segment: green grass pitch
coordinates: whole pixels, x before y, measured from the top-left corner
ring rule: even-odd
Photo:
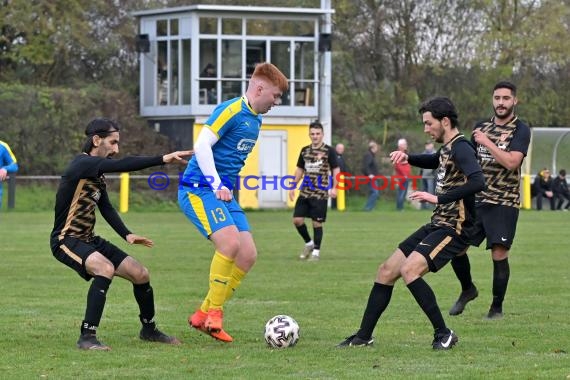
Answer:
[[[0,379],[107,379],[111,378],[162,379],[343,379],[351,378],[416,379],[450,378],[477,379],[570,379],[570,248],[569,239],[570,213],[522,211],[511,257],[511,279],[504,307],[505,318],[497,321],[483,320],[491,300],[492,263],[489,252],[481,248],[470,249],[474,280],[480,291],[479,298],[469,304],[461,316],[451,317],[446,314],[461,289],[449,265],[440,272],[425,277],[434,290],[448,325],[458,333],[460,343],[451,351],[435,352],[431,349],[432,327],[401,281],[397,283],[391,303],[376,328],[374,347],[338,349],[334,346],[357,329],[379,263],[392,253],[398,243],[430,218],[427,211],[407,210],[403,212],[378,210],[374,212],[329,212],[320,262],[300,262],[297,258],[303,245],[291,222],[291,211],[265,211],[248,213],[259,253],[258,261],[232,300],[226,306],[225,328],[236,340],[230,344],[221,343],[188,328],[186,318],[197,306],[206,292],[212,249],[179,211],[150,213],[130,212],[123,219],[134,232],[155,240],[154,249],[126,245],[99,216],[97,232],[127,250],[149,268],[156,298],[158,327],[184,341],[178,348],[139,341],[138,311],[129,282],[116,277],[111,286],[99,333],[100,339],[114,349],[110,352],[84,352],[74,348],[83,315],[88,284],[53,258],[49,249],[49,234],[53,221],[51,212],[3,212],[0,216],[0,276],[1,285],[0,322]],[[296,347],[282,350],[268,350],[263,339],[264,322],[276,314],[289,314],[301,325],[301,339]]]

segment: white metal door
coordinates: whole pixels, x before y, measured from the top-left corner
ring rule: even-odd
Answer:
[[[260,208],[281,208],[286,207],[286,198],[287,194],[282,185],[282,179],[286,174],[286,164],[287,160],[286,151],[286,131],[261,131],[258,144],[259,148],[259,163],[260,175],[258,196]]]

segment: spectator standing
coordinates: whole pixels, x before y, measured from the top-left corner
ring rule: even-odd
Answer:
[[[395,174],[399,181],[396,190],[396,207],[398,211],[402,211],[403,209],[409,182],[409,178],[411,175],[411,166],[405,159],[394,164]],[[397,150],[407,154],[408,146],[406,139],[402,138],[398,140],[397,146]]]
[[[372,211],[374,208],[380,195],[377,179],[374,179],[379,173],[378,165],[376,161],[376,154],[379,148],[377,143],[371,140],[368,145],[368,149],[363,158],[363,163],[362,170],[363,174],[369,177],[369,193],[367,201],[364,208],[364,211]]]
[[[344,155],[345,148],[344,144],[340,143],[338,143],[335,148],[337,160],[337,163],[339,167],[340,173],[350,173],[350,169],[346,163],[343,155]],[[337,198],[331,198],[331,208],[333,209],[337,209]]]
[[[422,179],[422,190],[431,194],[435,194],[435,185],[434,170],[430,168],[421,168],[420,172]],[[422,154],[431,154],[435,153],[434,145],[432,141],[426,141],[424,150]],[[422,209],[426,209],[433,208],[433,206],[427,202],[422,202],[421,207]]]

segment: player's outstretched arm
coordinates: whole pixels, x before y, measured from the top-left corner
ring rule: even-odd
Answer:
[[[163,162],[167,164],[175,162],[185,164],[188,162],[185,158],[192,156],[195,152],[192,150],[185,150],[183,151],[178,151],[167,154],[163,156]]]

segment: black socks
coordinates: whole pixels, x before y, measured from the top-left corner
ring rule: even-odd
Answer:
[[[154,330],[156,326],[154,320],[155,310],[154,301],[153,290],[149,282],[142,284],[133,284],[133,292],[136,300],[139,306],[140,313],[139,317],[144,329]]]
[[[313,236],[314,245],[314,249],[320,249],[321,241],[322,243],[323,233],[323,227],[315,227],[313,228],[314,232],[314,238]]]
[[[493,265],[494,269],[493,276],[493,299],[491,309],[501,312],[502,310],[502,304],[505,296],[510,275],[510,268],[508,258],[500,261],[493,260]]]
[[[462,291],[466,291],[472,288],[473,285],[472,280],[470,262],[467,254],[463,254],[465,255],[455,257],[451,260],[451,264],[456,276],[461,283]]]
[[[87,295],[87,302],[84,320],[82,321],[81,328],[81,335],[90,334],[95,334],[101,319],[106,300],[106,295],[112,280],[102,276],[95,276],[92,282]]]
[[[364,340],[369,340],[371,337],[374,329],[381,315],[387,307],[390,301],[393,289],[393,285],[386,285],[375,282],[371,290],[368,301],[361,323],[359,331],[357,333],[358,337]]]
[[[432,324],[435,331],[443,331],[446,327],[443,317],[437,303],[436,298],[434,293],[427,283],[421,277],[406,285]]]
[[[302,237],[306,244],[307,243],[311,241],[311,238],[308,232],[307,226],[304,222],[302,225],[298,226],[296,226],[296,228],[298,232]]]

